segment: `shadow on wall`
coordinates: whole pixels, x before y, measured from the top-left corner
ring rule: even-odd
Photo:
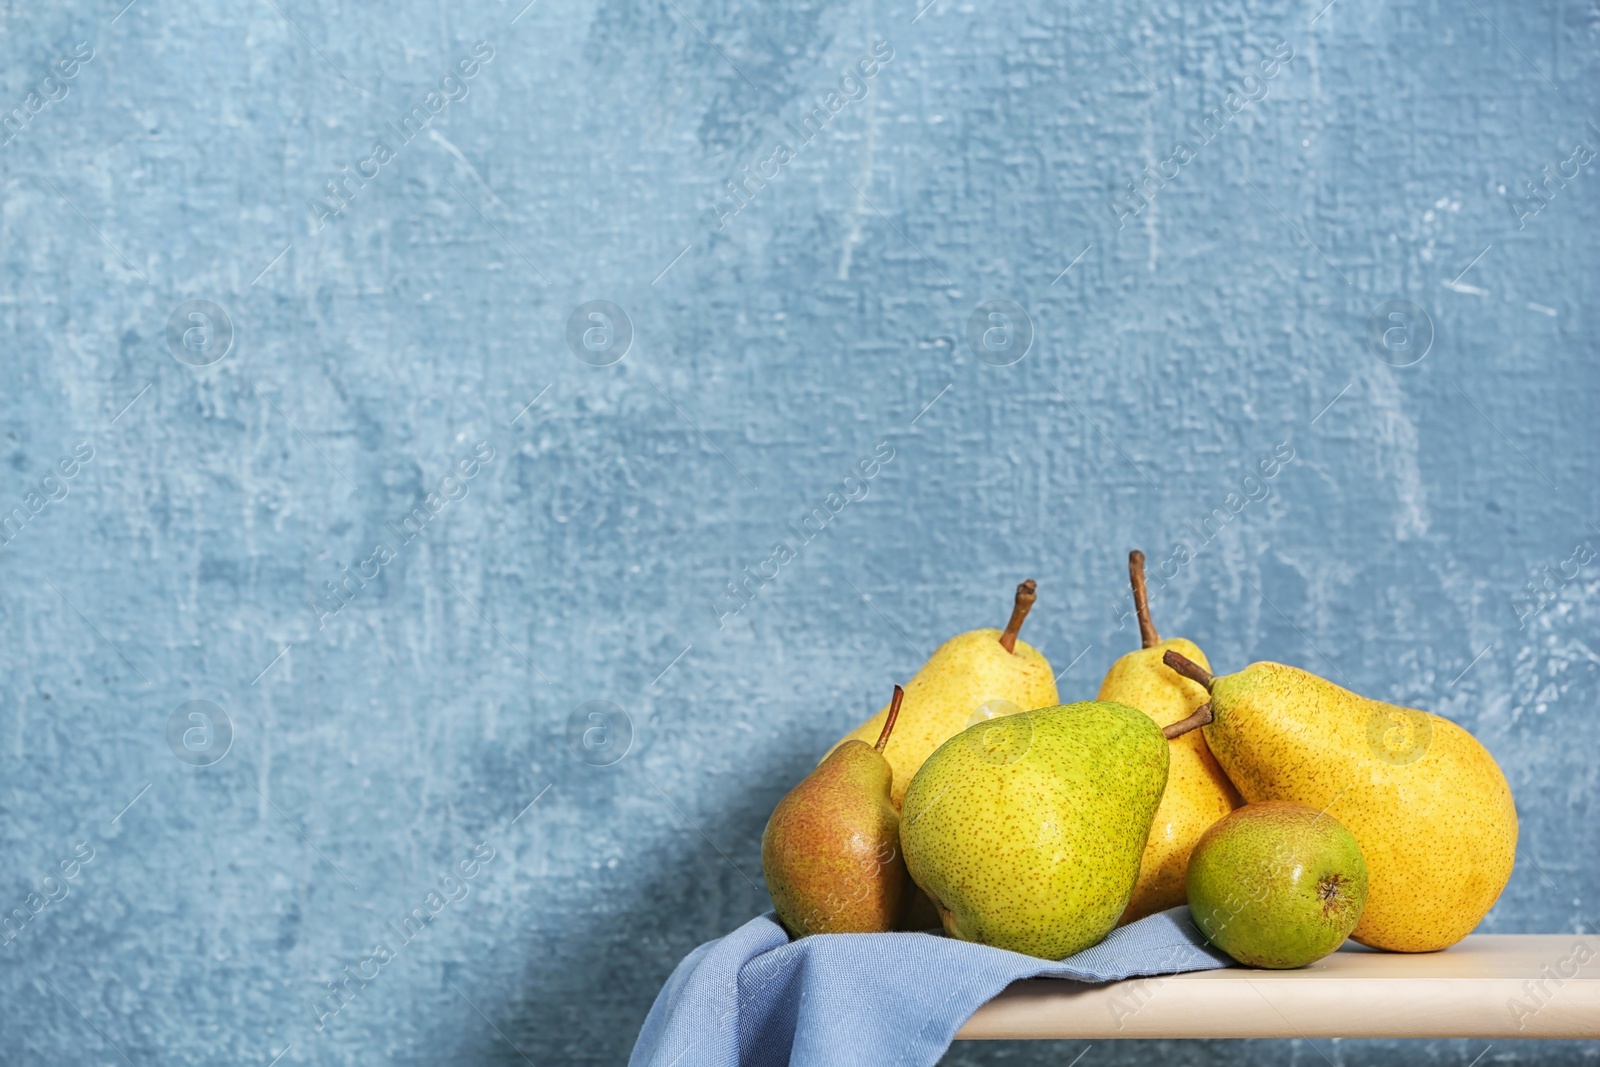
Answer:
[[[504,983],[502,1004],[479,1004],[534,1063],[625,1064],[654,998],[678,962],[699,944],[722,935],[771,908],[759,868],[759,838],[773,804],[815,765],[816,755],[806,746],[772,745],[746,762],[745,789],[736,801],[709,812],[693,805],[691,788],[648,773],[631,759],[589,773],[599,781],[589,786],[577,772],[569,777],[575,790],[592,792],[597,802],[611,806],[627,795],[660,808],[659,830],[627,844],[628,866],[653,872],[647,878],[621,878],[590,902],[568,900],[564,927],[518,943],[519,961]],[[491,1032],[476,1044],[485,1057],[473,1061],[510,1067],[527,1062]],[[670,794],[683,816],[656,792],[651,779]],[[719,848],[738,864],[743,876],[717,853]],[[552,891],[571,893],[553,881]]]

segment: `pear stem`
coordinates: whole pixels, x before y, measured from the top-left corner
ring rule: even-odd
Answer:
[[[999,638],[999,642],[1008,653],[1014,653],[1015,644],[1022,625],[1036,600],[1036,582],[1031,578],[1017,585],[1013,611],[1005,629]]]
[[[1163,728],[1162,732],[1169,741],[1200,727],[1210,724],[1214,719],[1211,703],[1207,702],[1198,708],[1186,718]]]
[[[886,719],[874,748],[879,753],[883,752],[896,723],[905,692],[901,686],[896,685]]]
[[[1129,555],[1129,572],[1137,618],[1140,630],[1142,647],[1148,649],[1159,643],[1161,638],[1152,621],[1149,608],[1145,571],[1145,556],[1140,550],[1132,550]]]
[[[1213,689],[1214,677],[1211,673],[1174,650],[1168,650],[1163,657],[1163,662],[1170,668],[1182,676],[1196,682],[1205,688],[1209,692]]]

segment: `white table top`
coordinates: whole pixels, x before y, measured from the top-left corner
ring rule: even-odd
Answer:
[[[1302,970],[1278,971],[1237,968],[1131,980],[1094,986],[1048,978],[1017,982],[978,1011],[957,1035],[958,1039],[1264,1038],[1372,1037],[1439,1038],[1600,1038],[1600,935],[1473,935],[1446,951],[1423,954],[1378,953],[1350,946]]]

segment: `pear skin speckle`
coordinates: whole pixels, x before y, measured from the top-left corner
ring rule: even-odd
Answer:
[[[949,935],[1047,959],[1060,959],[1102,940],[1125,910],[1138,874],[1140,857],[1167,779],[1169,744],[1153,721],[1141,711],[1115,703],[1087,702],[1041,709],[979,723],[947,740],[928,758],[909,785],[901,814],[901,840],[911,878],[934,900]]]
[[[1195,730],[1172,740],[1167,786],[1156,814],[1141,863],[1140,874],[1122,924],[1186,902],[1185,882],[1190,852],[1204,832],[1243,802],[1207,746],[1201,731]],[[1181,721],[1210,698],[1202,686],[1173,672],[1161,659],[1170,648],[1208,670],[1209,664],[1201,650],[1189,640],[1174,638],[1123,655],[1110,667],[1096,699],[1126,704],[1144,712],[1160,727]]]
[[[884,753],[894,771],[893,803],[900,806],[909,783],[922,764],[941,744],[967,727],[976,708],[988,702],[1006,701],[1024,710],[1054,706],[1060,701],[1054,674],[1045,656],[1019,639],[1010,653],[999,644],[1001,630],[981,629],[956,636],[937,649],[905,687],[905,696],[893,737]],[[874,744],[889,710],[887,704],[881,710],[839,741],[858,740]]]
[[[890,801],[891,770],[883,755],[866,742],[851,742],[839,747],[776,805],[763,834],[761,851],[764,876],[779,919],[794,937],[820,933],[866,933],[891,931],[902,915],[910,885],[898,842],[899,815]]]
[[[1364,944],[1394,951],[1432,951],[1451,946],[1473,930],[1493,905],[1510,878],[1519,828],[1509,785],[1490,753],[1470,733],[1444,718],[1362,697],[1302,669],[1264,661],[1216,680],[1211,694],[1215,721],[1204,729],[1210,750],[1248,803],[1287,799],[1333,815],[1354,835],[1366,860],[1370,881],[1367,905],[1352,936]]]
[[[1244,806],[1209,828],[1191,852],[1186,891],[1193,920],[1210,942],[1248,966],[1282,969],[1304,966],[1338,949],[1356,925],[1368,898],[1369,874],[1360,849],[1352,834],[1329,815],[1292,802],[1270,801]]]

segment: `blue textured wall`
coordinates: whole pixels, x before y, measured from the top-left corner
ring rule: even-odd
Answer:
[[[14,1063],[620,1063],[658,986],[684,952],[764,909],[757,844],[768,809],[828,744],[955,631],[1001,623],[1019,577],[1042,587],[1029,634],[1080,697],[1136,635],[1124,611],[1124,552],[1142,545],[1167,575],[1153,593],[1162,629],[1198,638],[1220,668],[1276,657],[1460,720],[1498,755],[1523,813],[1522,858],[1487,931],[1591,931],[1596,920],[1597,463],[1595,99],[1600,12],[1592,2],[1083,4],[759,4],[702,0],[368,5],[117,3],[6,6],[3,17],[3,478],[0,482],[0,906],[24,909],[0,948],[0,1059]],[[1100,1045],[1082,1062],[1467,1062],[1478,1045]],[[957,1046],[952,1063],[1059,1063],[1076,1046]],[[574,309],[600,299],[624,309],[632,342],[572,330]],[[976,307],[1011,300],[1011,349],[967,334]],[[382,963],[369,953],[411,909],[434,907],[428,928]],[[311,1007],[346,967],[376,975],[335,1015]],[[1502,1044],[1484,1059],[1592,1060],[1591,1048]],[[788,527],[819,506],[829,523],[806,545]],[[1271,480],[1246,479],[1278,447],[1294,453]],[[1219,507],[1228,520],[1207,544],[1192,526]],[[1387,300],[1419,306],[1397,320],[1368,321]],[[822,132],[797,137],[820,99]]]

